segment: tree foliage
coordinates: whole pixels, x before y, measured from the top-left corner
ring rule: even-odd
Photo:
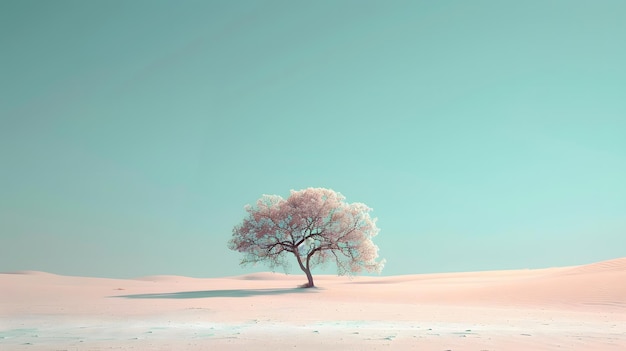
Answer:
[[[276,195],[263,195],[254,206],[246,205],[247,215],[241,223],[233,228],[233,234],[228,247],[244,254],[241,264],[254,264],[258,262],[266,262],[273,270],[278,266],[288,268],[290,259],[295,258],[298,265],[307,276],[308,282],[305,287],[314,287],[311,270],[314,266],[333,261],[337,267],[339,275],[350,275],[363,271],[380,272],[385,261],[376,261],[378,254],[378,247],[371,240],[379,231],[369,213],[372,209],[361,203],[347,203],[341,194],[329,189],[319,188],[309,188],[298,191],[292,190],[290,196],[286,199]]]

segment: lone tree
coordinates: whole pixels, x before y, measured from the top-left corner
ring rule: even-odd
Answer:
[[[245,265],[250,263],[265,262],[273,269],[278,266],[288,267],[288,258],[295,257],[300,268],[306,275],[309,282],[301,287],[314,287],[311,270],[314,266],[331,261],[336,263],[339,275],[352,275],[361,271],[381,272],[385,260],[377,262],[378,248],[371,240],[379,231],[369,213],[372,209],[361,203],[347,203],[344,196],[330,189],[318,188],[310,188],[298,191],[292,190],[290,196],[286,199],[276,195],[263,195],[254,206],[246,205],[247,216],[242,223],[234,227],[232,237],[228,248],[245,254],[240,264]]]

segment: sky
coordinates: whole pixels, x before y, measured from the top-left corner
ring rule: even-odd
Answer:
[[[244,207],[265,194],[289,195],[289,191],[313,187],[331,188],[343,194],[348,202],[362,202],[372,208],[381,232],[374,239],[387,263],[382,275],[570,266],[626,256],[626,1],[369,1],[365,0],[313,1],[161,1],[157,0],[57,1],[1,0],[0,11],[0,271],[37,270],[59,274],[126,278],[162,274],[208,277],[228,276],[268,270],[265,266],[239,267],[240,254],[227,250],[232,228],[244,219]],[[320,273],[334,274],[332,265]]]

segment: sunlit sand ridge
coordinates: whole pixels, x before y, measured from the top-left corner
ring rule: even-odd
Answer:
[[[216,279],[200,279],[172,276],[156,276],[130,280],[61,276],[39,272],[18,272],[0,275],[0,350],[208,350],[292,350],[350,349],[371,350],[626,350],[626,257],[582,266],[544,269],[413,275],[385,277],[358,277],[351,280],[344,277],[316,276],[317,289],[296,289],[304,281],[304,276],[263,273]]]

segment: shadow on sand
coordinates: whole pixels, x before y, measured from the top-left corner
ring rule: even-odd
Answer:
[[[195,291],[182,292],[164,293],[137,294],[131,295],[125,295],[113,296],[118,298],[139,299],[185,299],[206,298],[229,297],[247,297],[267,295],[273,295],[292,294],[296,293],[303,294],[316,292],[316,289],[290,288],[286,289],[249,289],[227,290],[217,290]]]

